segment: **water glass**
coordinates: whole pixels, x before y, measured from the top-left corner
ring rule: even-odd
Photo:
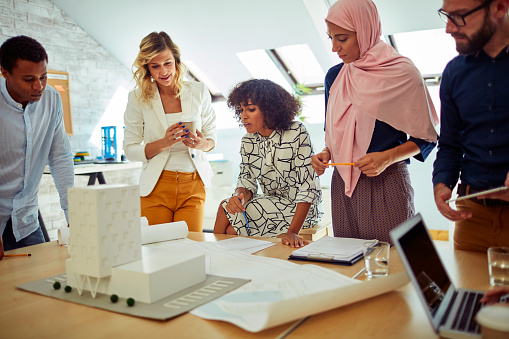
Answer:
[[[490,283],[492,286],[496,286],[509,285],[509,247],[490,247],[488,250],[488,257],[489,271]]]
[[[365,262],[365,267],[366,271],[365,273],[369,279],[379,277],[387,276],[388,272],[389,256],[390,244],[386,242],[366,242],[363,247],[363,251]]]

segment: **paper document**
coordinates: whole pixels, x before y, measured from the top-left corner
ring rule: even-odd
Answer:
[[[179,253],[192,251],[206,254],[206,273],[228,277],[250,279],[246,285],[192,311],[194,315],[207,319],[227,321],[251,332],[256,332],[341,306],[382,294],[403,286],[409,282],[406,273],[376,279],[366,282],[355,280],[328,269],[314,265],[301,265],[285,260],[250,255],[237,250],[226,249],[217,242],[197,242],[187,239],[181,239],[168,242],[152,244],[147,246],[170,248]]]
[[[319,261],[328,261],[341,264],[350,265],[354,263],[362,257],[364,244],[376,243],[378,240],[370,240],[351,238],[345,238],[325,236],[318,240],[307,245],[292,252],[290,259],[310,260]]]
[[[243,251],[241,252],[252,254],[277,244],[269,241],[267,241],[242,237],[236,237],[234,238],[218,241],[217,244],[229,249]]]

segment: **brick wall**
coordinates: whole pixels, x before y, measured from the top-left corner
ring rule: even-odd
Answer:
[[[119,87],[131,89],[133,84],[131,71],[111,55],[52,2],[48,0],[0,0],[0,44],[10,37],[20,35],[26,35],[36,39],[45,47],[49,58],[48,69],[69,72],[69,80],[71,107],[74,135],[69,137],[73,152],[87,150],[96,157],[101,151],[93,144],[89,142],[93,129],[97,126],[108,105]],[[51,238],[56,239],[56,229],[66,224],[63,212],[60,208],[58,196],[51,175],[43,175],[39,197],[40,209]],[[106,183],[120,183],[137,184],[140,171],[105,172]],[[77,176],[75,182],[76,186],[85,186],[89,177]]]

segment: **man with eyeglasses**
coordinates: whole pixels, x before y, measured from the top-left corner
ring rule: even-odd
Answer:
[[[443,72],[440,90],[441,108],[441,131],[439,139],[437,158],[434,164],[433,178],[435,202],[440,212],[451,221],[455,221],[454,242],[455,249],[483,251],[492,246],[509,246],[509,203],[502,194],[469,199],[456,202],[456,211],[446,203],[460,177],[457,195],[462,196],[504,185],[509,168],[509,0],[444,0],[439,14],[446,23],[446,31],[455,39],[456,48],[460,55],[450,61]]]

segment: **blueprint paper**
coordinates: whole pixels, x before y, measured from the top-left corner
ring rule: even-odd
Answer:
[[[333,288],[326,289],[322,280],[327,277],[318,275],[310,270],[305,269],[290,275],[287,281],[256,283],[252,282],[222,297],[200,307],[190,313],[206,319],[227,321],[251,332],[258,332],[276,326],[312,315],[333,309],[383,294],[408,284],[408,279],[405,272],[364,282],[354,283],[344,281],[344,284]],[[318,283],[322,286],[311,291],[302,289],[313,283]],[[299,289],[301,293],[293,293]],[[287,289],[294,291],[283,292]]]
[[[147,244],[166,241],[177,239],[187,238],[188,232],[188,227],[186,221],[179,221],[177,222],[168,223],[153,225],[145,225],[144,226],[142,222],[141,232],[142,244]]]
[[[300,265],[285,260],[248,255],[239,251],[226,250],[218,243],[195,242],[186,238],[174,241],[150,245],[172,248],[181,251],[198,251],[206,255],[206,273],[211,274],[251,280],[246,285],[192,311],[194,315],[207,319],[227,321],[251,332],[256,332],[318,313],[382,294],[403,286],[409,282],[405,272],[365,282],[361,282],[345,276],[331,270],[314,265]]]
[[[228,239],[219,241],[216,243],[228,249],[234,250],[238,250],[250,254],[252,254],[277,244],[269,241],[260,240],[244,237],[236,237]]]

